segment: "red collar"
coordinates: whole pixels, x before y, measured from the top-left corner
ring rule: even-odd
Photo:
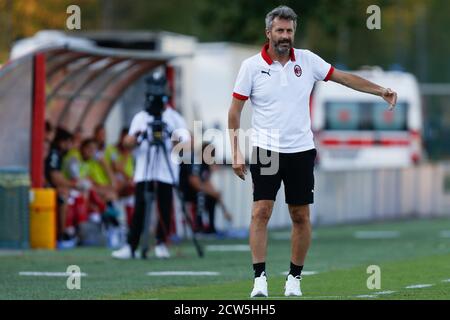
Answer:
[[[268,47],[269,49],[269,45],[267,42],[263,47],[261,51],[262,58],[268,63],[266,64],[272,65],[273,61],[270,57],[268,53],[267,54]],[[296,61],[294,50],[292,47],[290,50],[290,60],[292,61]]]

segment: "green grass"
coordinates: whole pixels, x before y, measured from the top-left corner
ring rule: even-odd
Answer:
[[[65,251],[50,251],[32,250],[20,252],[0,251],[0,299],[192,299],[221,299],[226,300],[247,299],[252,285],[252,272],[249,252],[207,252],[203,259],[198,258],[190,242],[186,240],[183,244],[170,246],[173,257],[169,260],[158,260],[152,257],[148,260],[117,261],[110,258],[110,251],[104,248],[82,248]],[[304,275],[302,283],[303,299],[450,299],[450,282],[442,282],[450,277],[450,238],[441,237],[439,232],[450,229],[450,219],[438,219],[348,226],[315,228],[313,241],[304,271],[318,271],[316,275]],[[267,267],[270,299],[283,299],[284,273],[289,266],[290,240],[277,240],[272,237],[288,235],[288,230],[272,231],[268,250]],[[81,278],[81,290],[67,290],[65,277],[41,277],[19,276],[19,271],[41,271],[64,272],[69,265],[77,265],[89,276]],[[188,277],[152,277],[145,275],[151,271],[188,271],[219,271],[221,276]],[[399,237],[390,239],[355,239],[354,231],[399,231]],[[369,275],[365,272],[369,265],[378,265],[381,269],[381,290],[369,290],[365,284]],[[247,240],[202,240],[202,244],[247,244]],[[408,289],[404,287],[416,284],[433,284],[432,288]],[[375,295],[379,291],[395,291],[391,294]],[[372,295],[362,298],[357,295]]]

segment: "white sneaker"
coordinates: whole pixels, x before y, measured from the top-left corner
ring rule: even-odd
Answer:
[[[285,286],[285,296],[302,296],[302,294],[300,286],[301,276],[299,276],[295,277],[290,274],[289,274],[286,281]]]
[[[254,281],[254,286],[252,291],[250,295],[251,298],[258,297],[268,297],[267,280],[265,273],[266,272],[263,272],[260,277],[255,278]]]
[[[162,243],[155,246],[155,254],[157,258],[170,258],[170,253],[167,247],[164,243]]]
[[[122,260],[128,259],[132,259],[133,257],[132,251],[130,245],[126,244],[128,245],[125,245],[121,248],[118,250],[112,252],[112,257],[118,259],[124,259]]]

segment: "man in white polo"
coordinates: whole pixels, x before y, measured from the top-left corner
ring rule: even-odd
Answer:
[[[253,152],[250,168],[253,185],[253,203],[250,230],[250,243],[254,273],[254,287],[250,297],[268,296],[265,265],[267,241],[267,224],[270,218],[278,189],[283,181],[285,190],[285,196],[292,222],[290,270],[285,285],[285,296],[301,296],[300,280],[304,263],[311,240],[311,231],[309,206],[314,201],[314,178],[313,171],[316,154],[311,127],[309,108],[310,95],[316,81],[334,81],[356,90],[380,96],[388,103],[391,110],[396,105],[397,95],[394,91],[381,87],[362,78],[336,69],[313,52],[293,48],[293,41],[297,23],[297,16],[293,10],[285,6],[279,6],[266,15],[266,34],[268,42],[259,53],[243,62],[236,81],[228,117],[233,159],[233,169],[236,175],[244,180],[247,173],[244,158],[240,151],[238,135],[232,133],[240,128],[240,117],[245,101],[250,98],[253,106],[252,133]],[[276,161],[276,170],[269,172],[267,160]]]

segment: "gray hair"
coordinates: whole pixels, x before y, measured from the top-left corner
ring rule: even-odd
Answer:
[[[289,7],[285,6],[281,5],[283,6],[279,6],[268,13],[265,18],[266,30],[271,30],[272,28],[273,20],[278,17],[278,18],[293,21],[294,23],[294,30],[296,29],[297,23],[297,14]]]

